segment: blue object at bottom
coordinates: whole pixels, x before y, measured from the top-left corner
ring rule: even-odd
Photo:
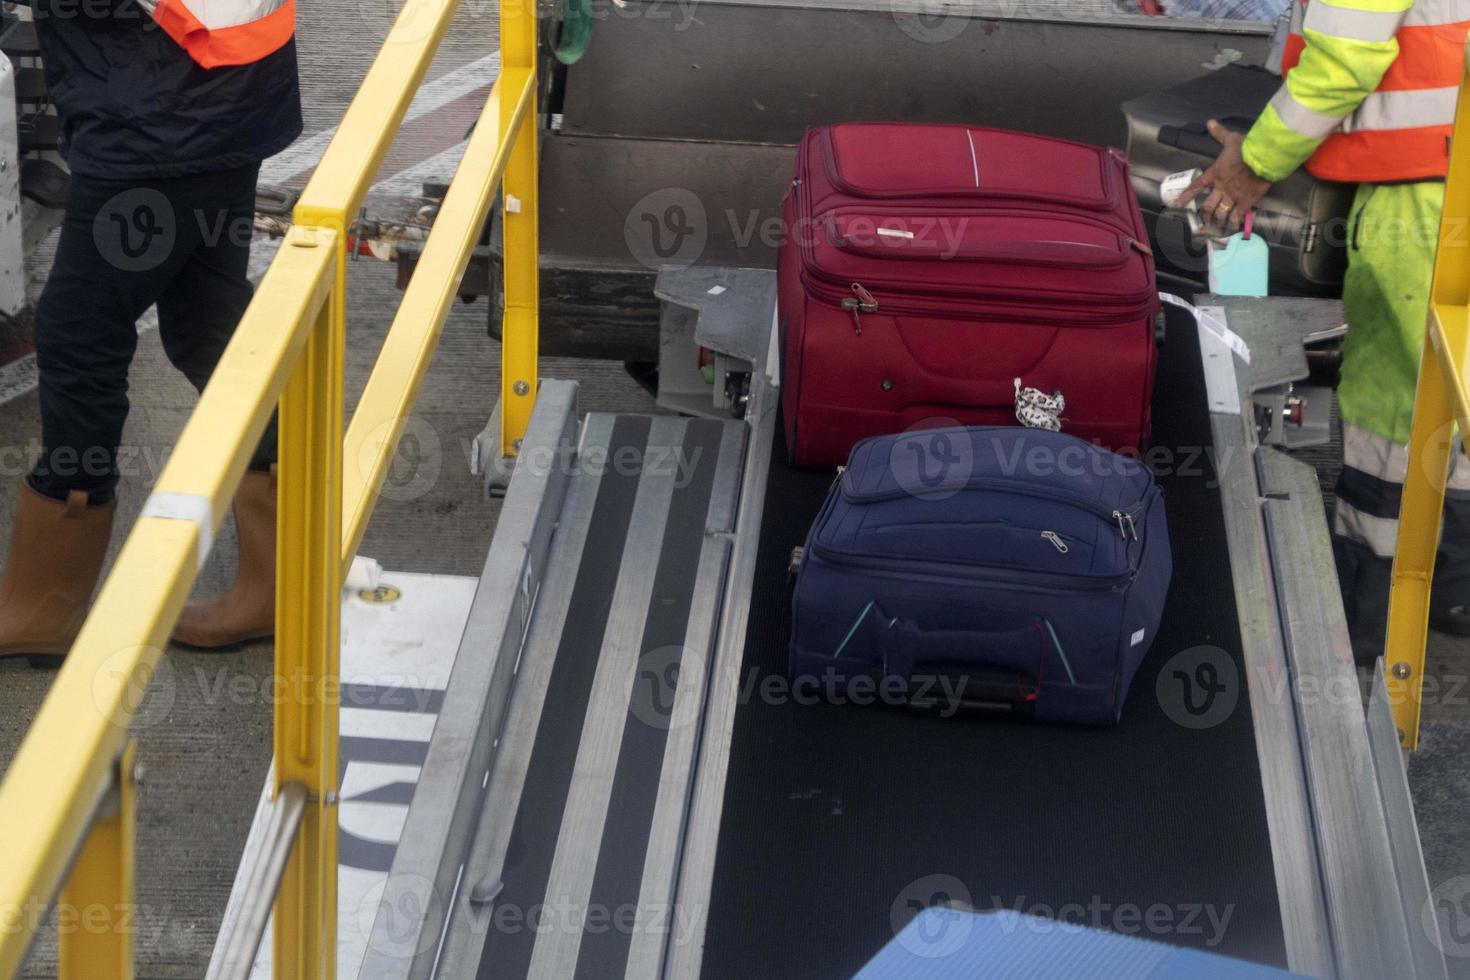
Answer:
[[[1149,939],[1098,930],[1007,910],[982,913],[932,906],[922,911],[855,976],[860,980],[971,980],[980,976],[992,980],[1056,980],[1060,978],[1147,978],[1151,980],[1262,980],[1300,976],[1279,969],[1191,949],[1172,946]]]

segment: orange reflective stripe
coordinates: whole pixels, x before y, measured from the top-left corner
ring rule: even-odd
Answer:
[[[1336,181],[1377,183],[1434,179],[1443,179],[1448,173],[1448,146],[1453,127],[1447,125],[1408,129],[1364,131],[1333,135],[1323,142],[1306,164],[1306,169],[1317,178]]]
[[[186,50],[197,64],[205,68],[249,64],[262,59],[285,45],[294,33],[294,0],[288,0],[278,9],[260,18],[241,25],[213,29],[206,27],[182,0],[161,0],[151,14],[161,28]]]
[[[1284,45],[1282,65],[1282,71],[1283,75],[1298,64],[1306,46],[1306,41],[1304,35],[1293,33],[1288,36]]]
[[[1448,144],[1452,129],[1448,112],[1443,125],[1438,122],[1439,111],[1423,111],[1438,104],[1434,96],[1459,86],[1464,46],[1470,31],[1470,20],[1427,25],[1423,21],[1460,10],[1459,0],[1419,0],[1395,35],[1400,51],[1374,93],[1423,93],[1424,105],[1406,103],[1389,113],[1390,103],[1372,106],[1379,112],[1354,113],[1345,120],[1344,131],[1329,135],[1308,161],[1305,168],[1318,178],[1348,182],[1388,182],[1445,178],[1448,168]],[[1298,65],[1308,42],[1298,30],[1286,37],[1282,61],[1283,75]],[[1355,123],[1374,124],[1372,129],[1353,128]],[[1410,125],[1390,129],[1396,119]],[[1435,125],[1413,125],[1433,120]]]
[[[1457,87],[1460,81],[1465,43],[1470,30],[1470,20],[1454,24],[1435,26],[1402,27],[1396,34],[1400,52],[1377,88],[1381,90],[1404,90]]]
[[[1465,39],[1470,32],[1470,20],[1432,25],[1406,23],[1394,34],[1400,49],[1399,54],[1379,88],[1386,89],[1439,88],[1459,85]],[[1306,46],[1306,38],[1294,30],[1286,39],[1283,51],[1282,74],[1297,65]],[[1412,22],[1414,9],[1409,15]]]

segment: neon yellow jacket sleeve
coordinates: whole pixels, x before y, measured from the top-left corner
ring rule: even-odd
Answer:
[[[1274,182],[1286,178],[1306,161],[1325,138],[1374,91],[1398,55],[1399,47],[1395,35],[1414,0],[1310,0],[1306,8],[1303,34],[1306,44],[1298,63],[1287,73],[1284,84],[1247,134],[1242,150],[1245,163],[1260,177]]]

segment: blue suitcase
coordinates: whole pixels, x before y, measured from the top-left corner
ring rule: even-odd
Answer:
[[[853,702],[896,702],[932,708],[1005,707],[1040,720],[1099,725],[1116,724],[1133,675],[1155,637],[1173,567],[1161,492],[1145,465],[1065,434],[1026,428],[974,427],[923,430],[869,439],[857,444],[809,533],[796,576],[790,661],[794,689],[816,686],[810,696]]]

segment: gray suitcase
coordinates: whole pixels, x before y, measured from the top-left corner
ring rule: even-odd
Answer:
[[[1122,106],[1128,122],[1128,150],[1134,187],[1149,228],[1161,276],[1200,285],[1207,277],[1205,244],[1195,238],[1183,213],[1162,207],[1159,183],[1170,174],[1211,164],[1221,147],[1207,132],[1204,121],[1215,117],[1231,130],[1246,131],[1282,82],[1266,69],[1231,65],[1163,92],[1131,100]],[[1258,207],[1253,226],[1270,244],[1270,287],[1272,294],[1315,296],[1340,294],[1350,233],[1346,222],[1356,185],[1319,180],[1302,169],[1274,187]]]

